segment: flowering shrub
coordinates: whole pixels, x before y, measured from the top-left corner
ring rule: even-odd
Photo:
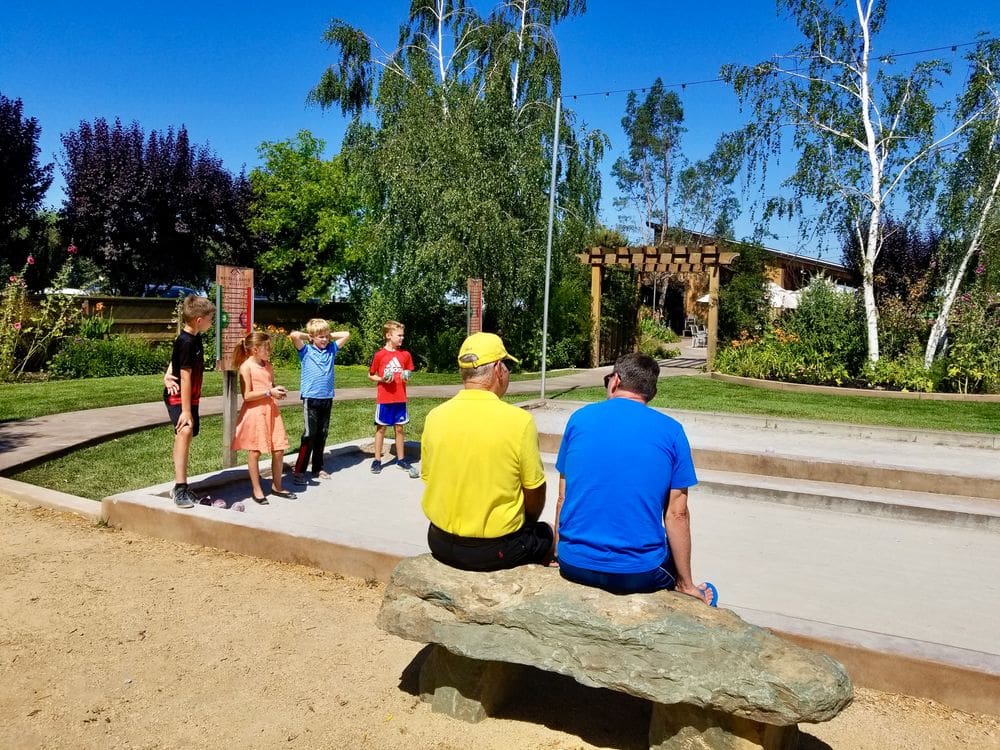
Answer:
[[[982,285],[976,285],[973,290],[962,295],[954,305],[949,323],[949,343],[946,366],[946,383],[949,389],[962,393],[991,393],[1000,392],[1000,295],[986,291]]]
[[[104,303],[98,302],[94,307],[94,313],[88,316],[84,315],[80,320],[78,332],[81,337],[87,339],[105,339],[110,337],[110,333],[114,324],[114,320],[109,309],[107,315],[104,314]]]
[[[67,333],[75,327],[80,317],[80,311],[74,299],[66,295],[55,293],[45,295],[36,309],[28,301],[24,275],[28,267],[35,264],[34,256],[29,255],[20,274],[9,277],[0,306],[0,380],[9,380],[17,377],[28,371],[41,368],[48,358],[51,351]],[[65,288],[68,284],[72,268],[72,251],[69,257],[53,280],[53,287],[57,289]]]
[[[916,347],[908,353],[899,357],[882,356],[877,363],[866,362],[863,372],[864,378],[871,387],[879,387],[893,390],[919,392],[934,392],[938,389],[944,376],[943,363],[938,363],[929,370],[924,368],[922,352]]]

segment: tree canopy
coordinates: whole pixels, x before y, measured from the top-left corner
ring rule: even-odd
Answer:
[[[326,70],[311,95],[316,102],[357,116],[345,137],[342,154],[348,175],[356,181],[362,197],[353,290],[373,321],[390,314],[401,318],[416,334],[415,353],[421,345],[431,348],[430,335],[453,316],[454,301],[463,297],[466,277],[483,278],[487,326],[502,332],[522,354],[539,349],[551,149],[559,148],[558,210],[553,267],[557,282],[596,219],[600,182],[596,167],[606,142],[603,135],[578,128],[572,113],[564,111],[559,145],[553,145],[554,99],[559,93],[560,67],[551,29],[560,19],[583,10],[585,3],[518,0],[499,6],[484,18],[462,0],[417,0],[401,30],[397,48],[387,53],[367,34],[341,20],[332,21],[324,37],[338,54],[338,62]]]
[[[200,285],[214,276],[214,263],[245,261],[252,258],[247,223],[250,194],[249,181],[241,174],[233,177],[206,147],[191,144],[185,127],[145,135],[138,122],[126,127],[117,119],[112,126],[101,117],[91,123],[83,121],[78,129],[62,135],[65,157],[62,169],[67,189],[63,208],[64,234],[78,246],[81,257],[91,257],[106,273],[110,287],[124,294],[140,294],[145,284],[182,283]]]
[[[40,164],[38,142],[41,132],[37,119],[24,116],[22,100],[11,99],[0,93],[0,267],[6,266],[8,270],[21,267],[33,246],[33,236],[42,230],[39,212],[43,198],[52,181],[53,164]]]

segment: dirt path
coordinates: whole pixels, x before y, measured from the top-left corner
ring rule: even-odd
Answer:
[[[384,634],[373,625],[383,587],[310,569],[152,539],[92,526],[73,517],[35,510],[0,497],[0,748],[176,748],[180,747],[465,749],[518,748],[644,748],[648,714],[641,702],[609,692],[584,688],[565,678],[539,673],[532,693],[479,725],[466,725],[433,713],[415,695],[420,646]],[[965,714],[932,702],[859,690],[857,702],[832,723],[805,727],[801,749],[902,750],[1000,747],[1000,718]]]

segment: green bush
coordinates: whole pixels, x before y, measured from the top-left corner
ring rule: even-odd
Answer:
[[[861,373],[866,353],[866,331],[863,312],[857,295],[837,291],[833,283],[824,277],[815,277],[802,293],[798,307],[786,316],[783,328],[797,339],[795,348],[800,350],[804,360],[811,363],[833,362],[838,364],[832,369],[842,370],[853,376]]]
[[[949,323],[949,343],[946,366],[946,386],[951,390],[962,393],[1000,393],[1000,295],[986,291],[984,285],[980,284],[956,300]]]
[[[882,356],[877,363],[866,362],[863,371],[864,378],[871,387],[880,387],[892,390],[920,392],[934,392],[938,389],[944,376],[944,363],[937,363],[930,370],[924,369],[922,352],[914,350],[898,358]]]
[[[671,328],[662,322],[650,317],[642,317],[639,324],[640,334],[651,338],[656,339],[665,344],[678,343],[681,339]]]
[[[718,371],[744,377],[810,384],[843,386],[853,384],[854,378],[837,356],[830,352],[822,351],[801,342],[795,334],[772,328],[759,339],[749,340],[741,339],[718,351],[713,364]]]
[[[169,346],[152,346],[146,341],[126,336],[113,336],[107,339],[87,339],[80,337],[73,337],[65,340],[62,347],[49,363],[48,372],[53,379],[69,379],[151,374],[163,373],[172,351]]]

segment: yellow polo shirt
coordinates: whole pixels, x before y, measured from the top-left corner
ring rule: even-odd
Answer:
[[[481,538],[495,538],[517,531],[525,522],[522,487],[533,490],[543,484],[545,480],[538,444],[537,430],[532,417],[527,411],[504,402],[489,390],[463,389],[455,397],[431,410],[426,418],[421,444],[421,475],[426,484],[421,504],[426,516],[438,528],[459,536]]]

